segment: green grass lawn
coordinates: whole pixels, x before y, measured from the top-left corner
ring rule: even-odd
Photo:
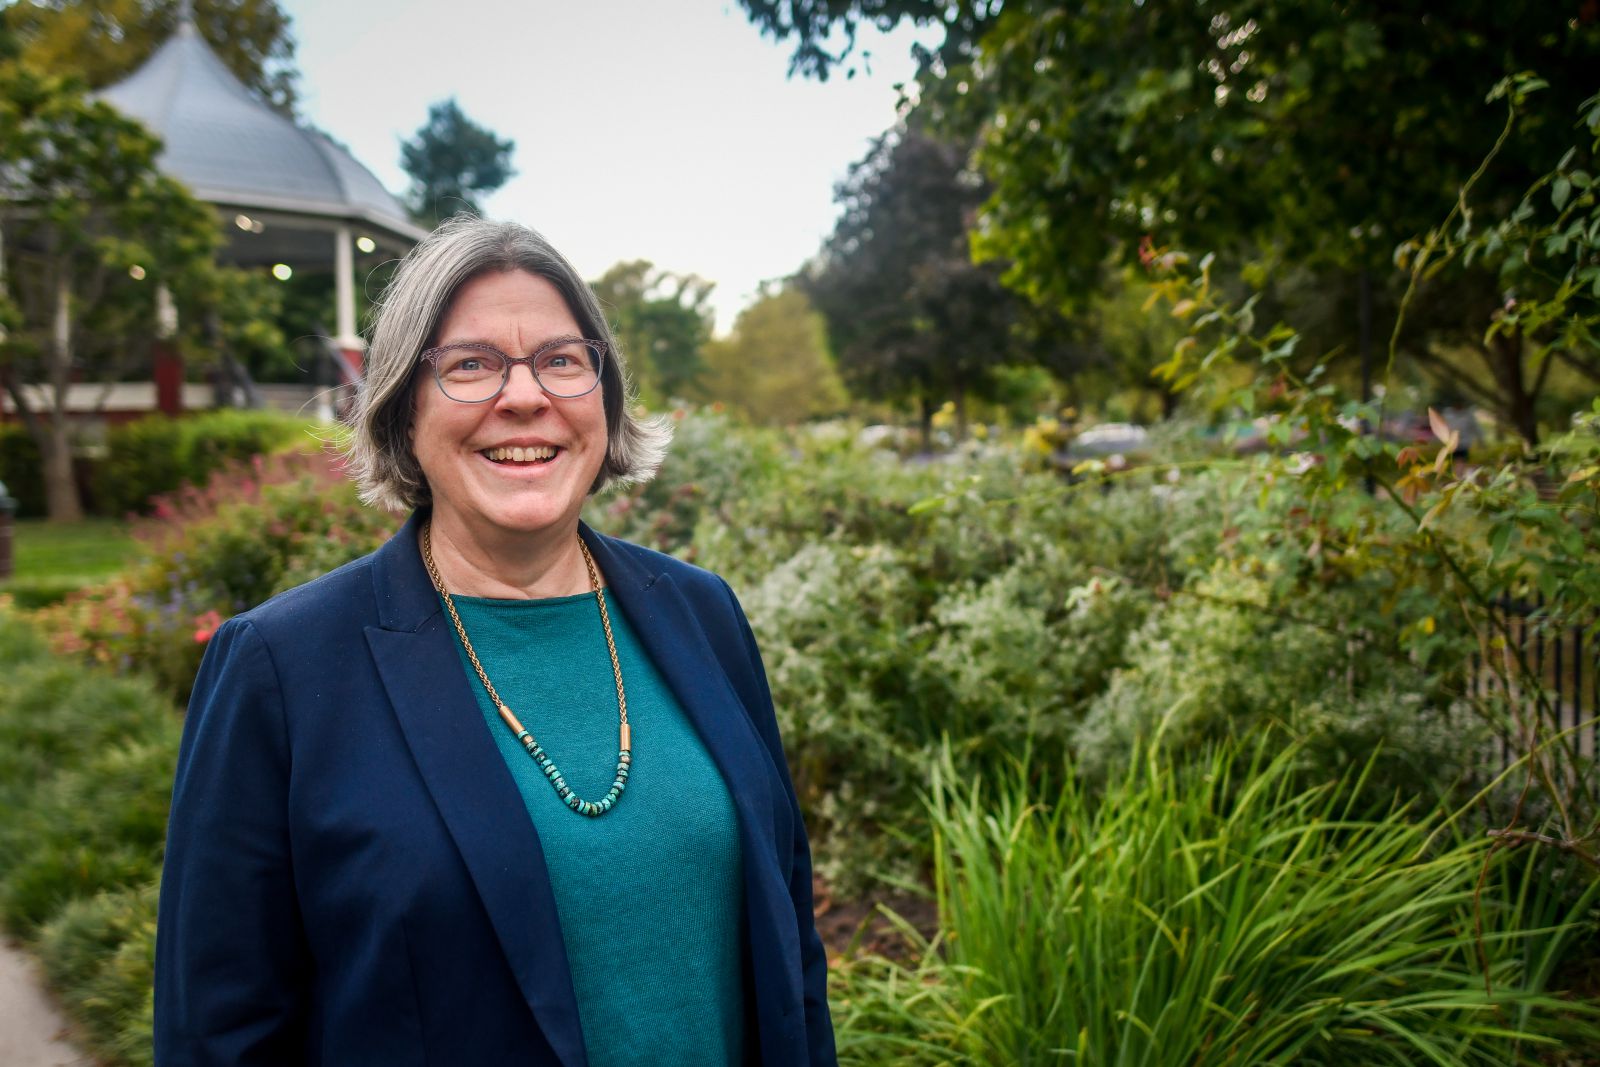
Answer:
[[[0,580],[0,592],[11,593],[22,604],[36,604],[58,599],[73,588],[107,579],[121,570],[141,552],[141,545],[130,536],[128,522],[115,519],[89,519],[74,523],[51,523],[42,519],[25,519],[16,521],[13,533],[13,572],[10,580]]]

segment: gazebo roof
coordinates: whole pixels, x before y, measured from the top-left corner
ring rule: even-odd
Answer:
[[[198,198],[230,210],[267,212],[270,216],[357,224],[408,247],[426,233],[409,220],[403,208],[372,174],[346,150],[318,132],[300,126],[269,107],[242,84],[208,46],[192,22],[187,20],[134,74],[101,92],[100,97],[146,125],[164,141],[161,170],[185,183]]]

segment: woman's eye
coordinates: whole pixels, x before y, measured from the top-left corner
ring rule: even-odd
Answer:
[[[446,371],[449,375],[460,377],[489,375],[498,372],[500,365],[492,354],[485,353],[459,354],[448,365]]]

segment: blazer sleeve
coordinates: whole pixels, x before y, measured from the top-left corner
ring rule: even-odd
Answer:
[[[251,623],[235,618],[219,629],[208,647],[191,698],[177,766],[159,906],[155,962],[154,1013],[155,1060],[158,1067],[240,1067],[303,1061],[311,964],[299,915],[291,865],[288,811],[290,752],[282,690],[268,647]]]
[[[748,668],[756,687],[760,706],[751,708],[754,724],[780,775],[792,817],[794,852],[789,891],[793,903],[800,941],[807,1046],[812,1067],[834,1067],[838,1061],[826,989],[827,971],[826,954],[816,929],[813,897],[812,864],[808,840],[776,722],[775,711],[762,659],[751,628],[732,588],[722,581],[743,645]]]

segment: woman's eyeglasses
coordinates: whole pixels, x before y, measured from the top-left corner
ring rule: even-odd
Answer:
[[[490,345],[475,342],[442,346],[423,351],[419,358],[432,364],[437,384],[446,397],[461,403],[483,403],[494,399],[505,387],[513,365],[526,364],[543,390],[556,398],[574,398],[584,396],[599,386],[606,346],[603,342],[572,338],[549,341],[528,357],[511,357]]]

